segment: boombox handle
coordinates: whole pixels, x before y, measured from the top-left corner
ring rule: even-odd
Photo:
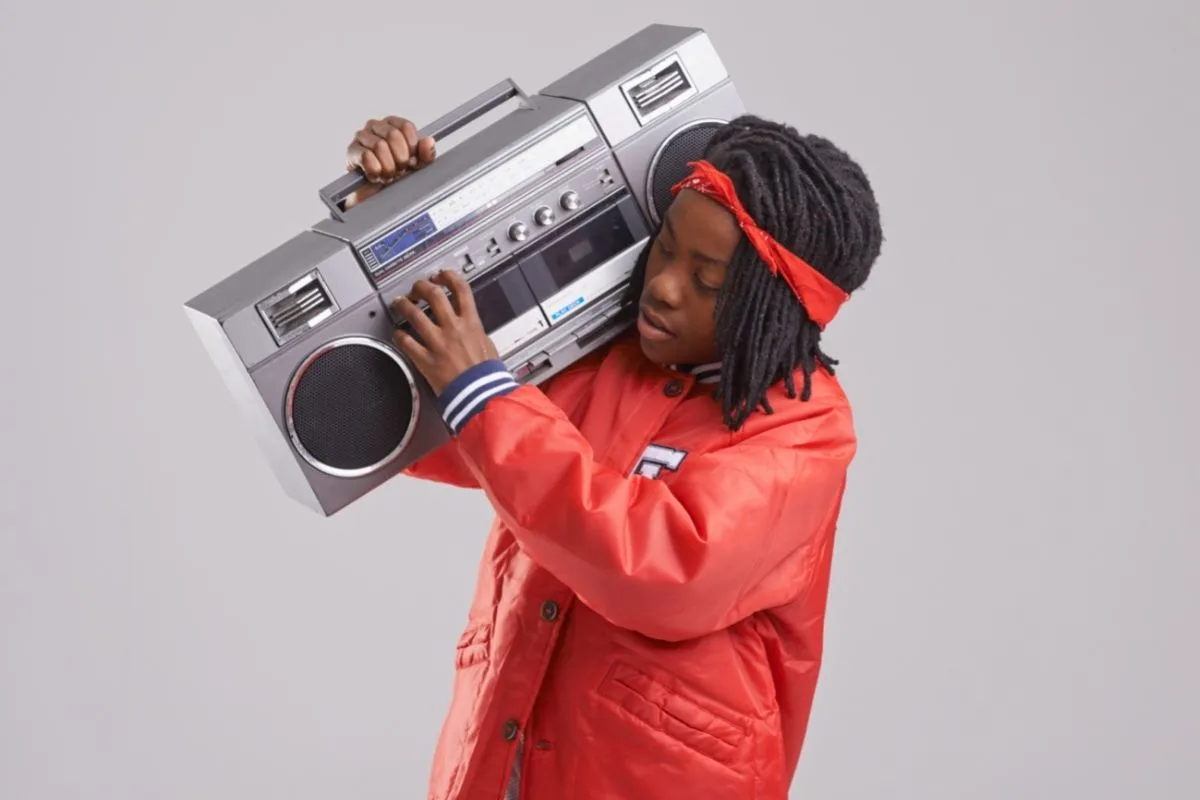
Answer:
[[[513,98],[520,98],[523,102],[527,100],[527,95],[510,77],[486,90],[435,121],[419,132],[418,137],[430,136],[437,141],[449,135]],[[353,170],[319,190],[319,195],[337,221],[344,221],[344,210],[340,204],[367,181],[361,170]]]

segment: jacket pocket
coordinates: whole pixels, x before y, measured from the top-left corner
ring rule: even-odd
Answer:
[[[698,753],[723,765],[731,767],[743,761],[737,757],[748,735],[749,723],[746,719],[687,688],[661,680],[627,663],[616,662],[598,687],[598,694],[641,723]]]
[[[460,637],[456,647],[455,661],[457,669],[465,669],[488,660],[489,656],[492,628],[491,623],[478,623],[468,627]]]

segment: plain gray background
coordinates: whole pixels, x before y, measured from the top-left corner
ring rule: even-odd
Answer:
[[[844,514],[829,611],[827,659],[795,798],[1192,798],[1199,797],[1197,401],[1197,89],[1200,10],[1191,2],[608,2],[596,6],[467,2],[4,2],[0,24],[3,264],[3,501],[0,505],[0,796],[3,800],[416,798],[422,795],[490,512],[482,496],[401,478],[327,521],[282,495],[183,316],[182,302],[324,215],[315,190],[342,173],[344,146],[367,117],[395,112],[425,123],[506,75],[532,91],[651,21],[705,26],[754,111],[833,138],[866,166],[883,208],[887,242],[875,275],[826,337],[856,408],[861,445]]]

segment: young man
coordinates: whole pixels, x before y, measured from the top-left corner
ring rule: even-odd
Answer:
[[[824,616],[835,527],[856,442],[850,407],[820,346],[821,333],[846,298],[864,283],[881,249],[882,233],[871,185],[861,169],[830,141],[747,115],[721,128],[678,191],[662,225],[639,260],[632,287],[639,309],[635,330],[538,387],[517,384],[483,331],[467,283],[455,274],[419,284],[395,306],[412,324],[416,338],[397,331],[395,342],[429,381],[455,437],[407,471],[412,476],[483,490],[496,512],[467,623],[458,646],[453,696],[436,751],[428,797],[458,800],[636,798],[785,798],[805,736],[822,654]],[[405,119],[370,120],[348,148],[348,164],[372,180],[362,197],[434,159],[434,147]],[[417,297],[431,303],[433,320],[416,310]]]

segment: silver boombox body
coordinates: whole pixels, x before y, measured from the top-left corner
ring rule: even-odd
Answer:
[[[319,191],[331,215],[187,302],[189,317],[288,494],[322,514],[331,515],[377,487],[450,438],[428,385],[390,342],[397,323],[389,304],[419,279],[450,267],[469,279],[486,331],[518,381],[538,384],[620,335],[630,324],[624,301],[630,273],[691,161],[699,157],[716,127],[744,112],[743,104],[715,48],[701,29],[652,24],[531,96],[507,79],[421,131],[439,139],[514,98],[518,108],[438,156],[434,162],[346,211],[342,202],[364,179],[350,172]]]

